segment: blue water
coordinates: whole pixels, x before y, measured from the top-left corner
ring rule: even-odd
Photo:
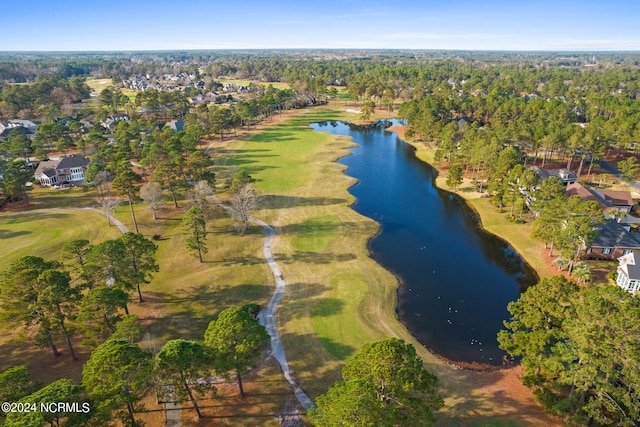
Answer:
[[[371,257],[399,277],[401,284],[398,293],[398,316],[415,337],[432,352],[454,361],[501,365],[506,354],[497,347],[496,335],[510,315],[505,308],[509,302],[518,299],[520,292],[537,280],[535,273],[506,242],[481,230],[477,216],[459,197],[435,187],[436,170],[415,157],[413,147],[381,128],[366,129],[338,122],[326,122],[311,125],[316,130],[351,137],[358,146],[350,150],[353,154],[338,161],[348,167],[346,173],[360,182],[349,190],[358,200],[353,206],[356,211],[377,221],[381,226],[381,232],[370,241]]]

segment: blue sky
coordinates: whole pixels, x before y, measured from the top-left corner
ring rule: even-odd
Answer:
[[[4,11],[12,10],[13,17],[5,16],[0,25],[0,51],[42,51],[216,49],[253,48],[374,48],[423,49],[519,50],[640,50],[640,10],[636,0],[531,1],[527,0],[422,1],[404,0],[346,0],[220,1],[187,0],[163,1],[134,0],[102,2],[67,0],[34,0],[23,5],[3,6]],[[0,0],[1,5],[10,0]]]

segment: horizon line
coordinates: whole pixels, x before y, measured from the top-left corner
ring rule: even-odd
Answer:
[[[352,48],[336,47],[277,47],[263,48],[249,47],[245,48],[235,47],[231,48],[181,48],[159,49],[114,49],[76,50],[72,49],[68,50],[0,50],[0,54],[16,54],[75,53],[139,53],[162,52],[200,52],[223,51],[385,51],[422,52],[456,52],[473,53],[477,52],[488,53],[596,53],[610,54],[613,53],[640,53],[640,49],[608,49],[604,50],[598,49],[562,49],[479,49],[449,48],[384,48],[366,47],[360,48],[356,47]]]

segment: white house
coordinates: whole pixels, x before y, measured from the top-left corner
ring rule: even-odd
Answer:
[[[637,293],[640,289],[640,254],[636,252],[631,252],[619,258],[618,257],[619,265],[617,269],[618,276],[616,282],[621,288],[633,294]]]
[[[32,141],[36,133],[37,124],[34,123],[29,120],[13,119],[15,120],[4,121],[0,121],[0,141],[6,140],[11,130],[16,127],[22,127],[25,131],[25,136]]]
[[[119,122],[124,121],[129,122],[130,118],[127,114],[114,114],[106,118],[101,124],[107,129],[111,131],[115,129],[115,127]]]

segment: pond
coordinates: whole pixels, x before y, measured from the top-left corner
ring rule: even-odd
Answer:
[[[381,127],[361,127],[336,121],[312,124],[313,130],[351,137],[358,146],[351,149],[352,154],[338,161],[348,167],[345,173],[360,181],[349,190],[358,199],[352,208],[379,223],[382,230],[368,243],[372,258],[396,275],[401,283],[398,293],[398,316],[412,334],[432,352],[452,361],[493,365],[501,365],[507,354],[498,348],[496,335],[510,315],[506,309],[508,303],[517,299],[524,289],[538,280],[536,274],[506,242],[482,230],[477,215],[460,197],[435,187],[436,169],[416,158],[413,147]]]

